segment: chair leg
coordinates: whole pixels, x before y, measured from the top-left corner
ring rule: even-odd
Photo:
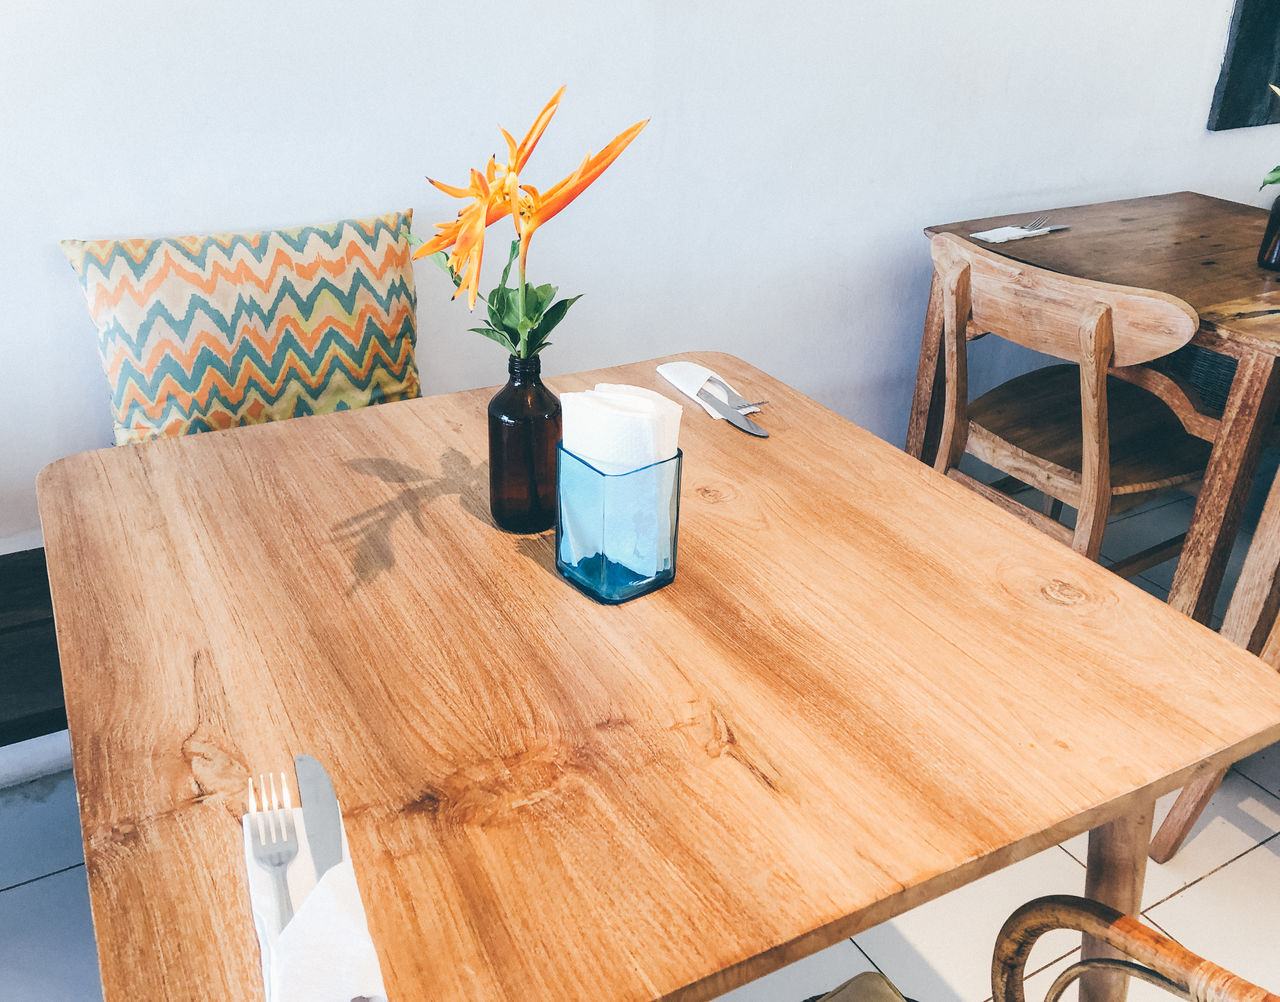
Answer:
[[[1183,788],[1169,813],[1154,836],[1148,854],[1150,859],[1158,863],[1164,863],[1176,853],[1225,777],[1227,769],[1220,769],[1201,775]]]

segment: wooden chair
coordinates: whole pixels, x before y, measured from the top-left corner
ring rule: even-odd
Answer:
[[[1221,630],[1221,635],[1247,649],[1280,671],[1280,631],[1277,627],[1277,610],[1280,606],[1280,474],[1274,480],[1230,602]],[[1194,779],[1181,793],[1153,838],[1149,854],[1155,862],[1165,862],[1176,853],[1224,778],[1227,770],[1210,768]]]
[[[1198,315],[1183,301],[1159,292],[1104,284],[1053,273],[994,254],[953,234],[940,234],[932,240],[932,256],[943,293],[943,345],[946,389],[941,440],[934,467],[1096,561],[1110,512],[1200,479],[1209,456],[1210,445],[1188,433],[1178,415],[1138,383],[1148,378],[1140,366],[1170,353],[1190,341],[1198,327]],[[1015,378],[971,402],[967,398],[967,342],[989,333],[1070,363],[1045,367]],[[956,469],[965,453],[1038,490],[1051,502],[1043,513]],[[1128,576],[1171,557],[1181,544],[1181,537],[1111,566]],[[1064,502],[1078,510],[1074,531],[1055,520]]]
[[[1088,958],[1067,968],[1054,982],[1046,996],[1046,1002],[1057,1002],[1063,991],[1079,977],[1093,971],[1109,971],[1146,981],[1192,1002],[1280,1002],[1280,998],[1185,949],[1181,945],[1134,919],[1089,899],[1062,895],[1039,898],[1019,908],[1006,922],[998,936],[992,966],[993,1002],[1025,1002],[1024,985],[1026,962],[1036,941],[1045,933],[1059,928],[1087,933],[1123,956]]]

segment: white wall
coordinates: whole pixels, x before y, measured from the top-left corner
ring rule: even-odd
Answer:
[[[363,3],[136,0],[6,0],[0,13],[0,188],[5,228],[0,244],[0,552],[39,543],[33,479],[50,460],[110,443],[107,395],[79,285],[55,244],[62,237],[126,236],[293,225],[413,205],[420,234],[457,208],[425,184],[424,173],[458,184],[501,145],[498,124],[519,134],[561,82],[569,91],[526,176],[544,187],[633,121],[651,116],[651,124],[598,183],[534,238],[529,277],[584,294],[543,362],[550,374],[696,348],[734,351],[891,441],[902,442],[929,275],[925,223],[1188,188],[1263,205],[1257,182],[1280,158],[1280,133],[1272,126],[1211,135],[1204,128],[1234,0],[1171,4],[1164,0],[796,0],[652,0],[648,3],[374,0]],[[465,331],[470,319],[440,274],[420,263],[420,355],[427,393],[501,382],[506,362],[497,346]],[[1013,361],[988,357],[988,380]]]

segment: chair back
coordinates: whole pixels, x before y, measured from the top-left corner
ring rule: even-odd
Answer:
[[[940,440],[935,467],[1095,560],[1099,552],[1111,498],[1107,378],[1111,368],[1134,366],[1171,353],[1191,340],[1198,327],[1198,316],[1186,303],[1160,292],[1110,285],[1053,273],[995,254],[950,233],[935,235],[931,245],[936,282],[942,293],[945,393]],[[969,416],[966,342],[987,333],[1078,365],[1081,446],[1079,474],[1042,459],[999,437]],[[967,476],[957,468],[965,452],[1078,509],[1073,531]],[[1029,424],[1050,403],[1039,398],[1019,401]]]
[[[1197,1002],[1280,1002],[1280,998],[1187,950],[1178,943],[1133,918],[1090,899],[1055,894],[1028,902],[1012,914],[998,935],[992,967],[993,1002],[1025,1002],[1024,986],[1026,962],[1036,942],[1045,933],[1062,928],[1085,933],[1119,953],[1126,960],[1094,957],[1069,966],[1051,986],[1045,1002],[1057,1002],[1065,989],[1081,976],[1129,977],[1141,980],[1170,992],[1173,997],[1189,998]]]
[[[1113,346],[1110,365],[1120,367],[1143,363],[1169,354],[1189,342],[1199,326],[1198,315],[1186,302],[1161,292],[1100,283],[1047,271],[986,250],[954,234],[942,233],[932,239],[932,254],[937,274],[946,287],[948,277],[968,272],[970,316],[962,319],[975,334],[988,333],[1073,363],[1083,362],[1080,335],[1081,322],[1091,307],[1102,306],[1110,315]]]

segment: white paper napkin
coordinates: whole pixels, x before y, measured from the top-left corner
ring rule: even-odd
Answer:
[[[299,852],[288,868],[287,875],[291,899],[295,906],[294,916],[282,932],[279,926],[279,911],[271,876],[253,857],[250,829],[253,819],[246,814],[242,822],[251,906],[262,957],[266,1002],[351,1002],[365,998],[373,1002],[386,1002],[386,993],[343,832],[344,861],[331,867],[317,883],[300,807],[292,809],[299,841]]]
[[[1054,225],[1030,230],[1020,226],[1005,226],[969,234],[971,238],[990,243],[1001,243],[1068,229],[1066,225]]]
[[[588,461],[606,473],[623,473],[671,458],[676,454],[682,407],[656,391],[628,385],[599,383],[592,391],[561,394],[562,420],[562,438],[565,449]]]
[[[629,385],[600,383],[591,391],[561,394],[563,448],[610,477],[589,481],[589,471],[577,469],[562,477],[560,558],[572,566],[599,553],[643,577],[652,577],[659,569],[658,541],[668,539],[671,531],[668,500],[672,470],[664,476],[637,474],[633,479],[620,476],[673,458],[677,452],[682,406],[654,391]]]
[[[703,388],[709,377],[716,376],[737,393],[737,388],[706,367],[689,361],[677,361],[657,366],[657,372],[683,393],[689,397],[716,420],[724,420],[723,415],[716,411],[697,396],[699,390]],[[727,394],[714,385],[706,385],[706,391],[728,404]],[[742,410],[743,415],[759,412],[759,407],[749,407]]]

